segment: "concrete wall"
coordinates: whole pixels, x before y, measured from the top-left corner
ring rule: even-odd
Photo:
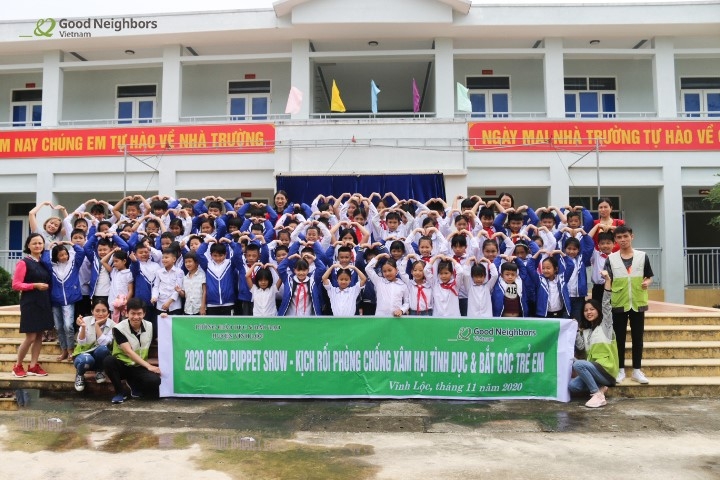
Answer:
[[[10,106],[12,102],[12,90],[25,89],[26,83],[35,83],[37,88],[42,88],[42,72],[31,72],[33,73],[11,74],[6,74],[0,75],[0,112],[7,112],[0,115],[0,124],[12,121],[12,110]]]

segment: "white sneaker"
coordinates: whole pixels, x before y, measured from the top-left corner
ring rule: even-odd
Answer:
[[[641,384],[647,384],[650,382],[649,381],[642,371],[641,369],[634,369],[632,374],[631,379],[632,380]]]
[[[599,391],[592,395],[590,399],[586,402],[585,406],[589,408],[598,408],[606,405],[607,402],[603,393],[602,390],[597,390]]]
[[[96,383],[100,384],[106,382],[106,375],[102,372],[97,371],[95,376],[96,382]]]
[[[76,391],[81,392],[85,389],[85,380],[83,375],[77,374],[76,373],[75,386]]]
[[[622,383],[625,378],[626,378],[625,369],[623,368],[621,368],[616,378],[616,383],[618,384]]]

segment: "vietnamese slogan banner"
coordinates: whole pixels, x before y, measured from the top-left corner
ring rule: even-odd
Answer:
[[[382,318],[370,317],[219,317],[178,316],[159,318],[159,358],[162,375],[159,395],[166,397],[311,398],[430,398],[461,399],[516,399],[533,398],[569,401],[568,385],[574,351],[576,323],[565,319],[453,319],[425,317]]]
[[[0,158],[73,157],[102,156],[115,156],[122,155],[126,146],[129,153],[137,154],[161,154],[248,153],[274,153],[275,143],[275,126],[271,124],[243,124],[175,126],[135,126],[119,128],[67,129],[24,129],[0,131]]]
[[[469,151],[477,151],[502,148],[525,151],[548,151],[578,147],[584,150],[595,149],[596,139],[600,139],[600,149],[604,151],[715,151],[720,150],[720,122],[696,121],[654,121],[636,122],[615,121],[501,122],[480,122],[468,124]]]

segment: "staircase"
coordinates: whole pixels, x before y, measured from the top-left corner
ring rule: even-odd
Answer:
[[[681,311],[667,311],[674,309],[652,306],[646,316],[643,369],[650,381],[650,385],[641,385],[630,380],[631,368],[631,343],[629,330],[626,345],[626,362],[628,378],[610,391],[610,396],[630,398],[689,396],[720,396],[720,310],[691,307],[685,308]],[[40,362],[49,375],[45,377],[27,377],[18,379],[12,376],[11,371],[15,361],[17,349],[24,336],[19,333],[19,311],[13,307],[0,308],[0,393],[21,389],[38,389],[42,391],[61,391],[71,395],[77,395],[74,389],[75,370],[71,362],[55,360],[60,353],[60,347],[54,342],[43,343]],[[86,375],[86,387],[83,395],[112,396],[111,383],[95,384],[93,371]],[[14,399],[0,398],[0,410],[13,408]],[[151,363],[157,364],[157,353],[155,347],[150,352]]]

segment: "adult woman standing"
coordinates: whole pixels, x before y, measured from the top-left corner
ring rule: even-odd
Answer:
[[[43,331],[53,328],[53,319],[49,286],[51,281],[51,273],[41,259],[43,254],[48,255],[45,249],[45,241],[42,235],[38,233],[31,233],[26,240],[23,252],[28,255],[17,264],[14,274],[12,284],[13,289],[21,292],[20,303],[21,316],[20,321],[20,332],[25,334],[25,338],[18,349],[17,363],[13,368],[13,377],[24,377],[28,375],[43,376],[48,375],[37,362],[41,351]],[[27,372],[23,368],[22,363],[29,350],[31,354],[31,358]]]
[[[600,225],[594,236],[594,242],[597,249],[598,236],[601,231],[608,231],[613,232],[616,227],[621,225],[625,225],[624,221],[620,219],[616,219],[612,217],[613,204],[609,198],[600,198],[598,201],[598,219],[594,221],[594,225]],[[619,246],[616,243],[613,249],[613,252],[619,250]]]

